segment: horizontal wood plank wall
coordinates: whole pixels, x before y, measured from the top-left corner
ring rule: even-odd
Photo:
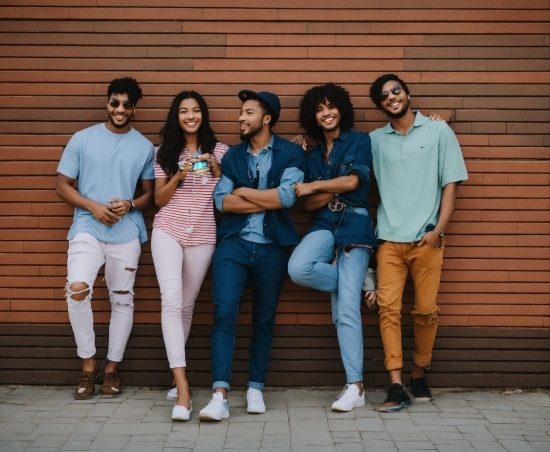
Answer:
[[[67,233],[73,211],[55,195],[56,167],[64,146],[75,131],[105,120],[106,87],[113,78],[129,75],[138,79],[145,94],[133,125],[155,143],[173,95],[184,89],[194,89],[205,95],[219,140],[232,145],[238,141],[239,89],[270,90],[280,95],[284,111],[274,131],[288,138],[299,132],[297,116],[300,97],[311,85],[335,81],[350,90],[356,110],[356,128],[368,132],[386,123],[367,96],[370,83],[382,73],[395,72],[409,84],[414,109],[439,113],[450,122],[461,144],[471,178],[459,188],[456,209],[448,229],[446,255],[439,299],[442,328],[435,347],[449,352],[438,352],[438,375],[453,375],[460,367],[463,379],[436,378],[439,385],[547,385],[550,318],[550,11],[548,0],[464,0],[371,1],[285,0],[204,0],[198,3],[179,0],[119,0],[114,8],[105,0],[1,0],[0,5],[0,279],[0,382],[27,382],[38,367],[46,371],[35,383],[68,383],[60,370],[76,369],[74,342],[69,333],[65,298]],[[343,380],[327,295],[298,287],[287,280],[281,298],[277,319],[279,337],[271,366],[281,374],[271,384],[309,384],[300,374],[320,372],[313,384],[341,384]],[[126,368],[150,371],[149,385],[170,379],[161,371],[165,359],[159,330],[161,302],[148,243],[143,250],[136,286],[136,326]],[[208,347],[204,346],[212,320],[211,277],[207,276],[196,305],[190,353],[199,362],[197,383],[208,381]],[[328,366],[286,366],[285,343],[298,361],[327,341],[332,349]],[[101,274],[94,292],[94,313],[97,324],[108,323],[110,307]],[[239,320],[242,338],[247,338],[251,310],[249,289],[245,292]],[[364,312],[366,338],[372,338],[380,355],[376,315]],[[307,229],[311,217],[297,204],[292,215],[302,233]],[[404,325],[411,325],[412,285],[406,286]],[[380,363],[371,369],[371,384],[385,384]],[[522,350],[530,350],[528,366],[517,366]],[[29,333],[36,341],[11,340],[18,333]],[[244,349],[238,357],[241,373],[246,365]],[[145,217],[150,228],[155,210],[150,209]],[[371,198],[374,215],[377,199],[375,186]],[[303,342],[302,330],[317,339]],[[154,347],[140,352],[151,336]],[[479,378],[479,372],[498,377]],[[505,340],[505,354],[497,344]],[[14,354],[21,359],[11,365]]]

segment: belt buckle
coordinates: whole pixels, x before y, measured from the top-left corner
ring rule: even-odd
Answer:
[[[346,206],[344,202],[335,197],[336,198],[331,199],[327,205],[329,209],[333,212],[337,212],[342,211],[345,207]]]

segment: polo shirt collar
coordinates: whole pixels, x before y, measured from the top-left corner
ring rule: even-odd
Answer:
[[[421,111],[415,111],[415,119],[412,127],[418,127],[425,123],[428,119],[419,112]],[[398,133],[392,127],[390,122],[388,122],[384,128],[385,133],[389,134],[394,133]]]

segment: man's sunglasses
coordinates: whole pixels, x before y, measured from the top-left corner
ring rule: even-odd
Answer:
[[[130,110],[134,107],[134,103],[129,100],[125,100],[127,101],[122,102],[123,108],[126,110]],[[121,103],[121,101],[117,99],[112,99],[109,101],[109,105],[113,108],[118,108]]]
[[[380,93],[380,101],[385,101],[389,96],[389,92],[390,92],[394,95],[398,95],[401,93],[402,89],[403,88],[399,85],[395,85],[388,93],[388,91],[384,91]]]

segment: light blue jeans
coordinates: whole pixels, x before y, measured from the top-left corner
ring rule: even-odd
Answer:
[[[288,268],[291,279],[297,284],[304,286],[331,293],[332,318],[336,327],[341,355],[346,374],[347,383],[362,381],[363,363],[363,336],[361,314],[361,290],[370,257],[370,251],[365,248],[353,248],[347,251],[341,247],[337,253],[337,267],[331,263],[335,255],[335,239],[333,233],[327,230],[319,230],[306,235],[294,251],[289,261]]]

